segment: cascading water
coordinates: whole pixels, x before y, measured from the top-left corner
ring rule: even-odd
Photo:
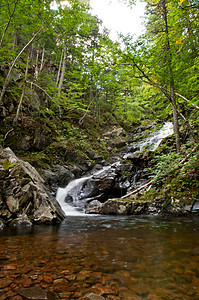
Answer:
[[[103,184],[103,189],[108,189],[114,179],[115,175],[115,169],[119,166],[120,162],[116,162],[111,165],[104,167],[88,176],[73,180],[64,188],[58,188],[56,196],[56,199],[59,203],[66,215],[79,215],[84,213],[84,208],[86,203],[91,200],[100,198],[103,195],[99,193],[96,193],[100,191],[100,187],[99,178]]]
[[[151,151],[155,151],[156,150],[163,139],[173,134],[173,126],[172,122],[168,122],[163,125],[163,127],[157,132],[151,134],[153,135],[150,136],[143,142],[139,145],[140,149],[140,151],[143,151],[146,146],[149,146]]]
[[[90,177],[85,177],[73,180],[64,188],[58,188],[56,196],[56,199],[59,203],[62,209],[65,213],[67,215],[71,215],[73,216],[78,215],[82,215],[83,211],[79,209],[81,208],[80,207],[76,207],[72,201],[69,202],[71,203],[66,202],[66,198],[69,192],[70,192],[78,186],[85,181],[91,177],[89,176]],[[74,192],[74,197],[76,198],[77,196]]]
[[[64,188],[58,188],[56,198],[66,215],[80,215],[84,214],[84,208],[87,203],[93,200],[100,199],[106,200],[106,195],[110,195],[110,193],[114,188],[113,186],[118,175],[118,171],[122,162],[116,160],[116,162],[97,171],[88,176],[73,180]],[[152,152],[156,150],[160,143],[164,138],[173,134],[173,126],[171,122],[166,122],[163,126],[159,131],[153,132],[146,138],[142,141],[128,147],[133,148],[136,150],[129,152],[142,152],[147,146]],[[127,146],[127,153],[121,157],[121,160],[128,159],[129,151]]]

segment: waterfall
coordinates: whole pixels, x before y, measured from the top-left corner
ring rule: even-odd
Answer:
[[[153,151],[155,151],[156,150],[163,139],[173,134],[174,130],[173,131],[173,126],[172,122],[168,122],[163,125],[163,126],[158,132],[154,132],[143,142],[139,145],[140,149],[140,151],[143,151],[146,146],[150,146],[150,150]]]
[[[71,200],[70,204],[65,201],[67,196],[69,192],[77,187],[77,186],[85,181],[90,178],[90,176],[88,177],[84,177],[77,179],[73,180],[64,188],[58,188],[56,196],[56,199],[59,203],[62,209],[65,213],[65,215],[69,215],[73,216],[82,215],[83,213],[82,209],[80,209],[80,207],[76,206],[75,207]],[[77,195],[74,196],[77,197]]]
[[[58,188],[56,196],[56,200],[58,201],[66,215],[71,215],[75,216],[84,214],[85,205],[89,202],[93,200],[101,200],[106,201],[105,196],[110,194],[113,190],[113,186],[115,183],[115,179],[118,178],[118,171],[122,163],[121,164],[122,159],[127,159],[130,154],[128,151],[132,152],[127,148],[127,153],[121,157],[120,161],[117,160],[116,162],[101,169],[96,171],[89,175],[78,179],[73,180],[64,188]],[[163,125],[161,129],[157,131],[153,131],[149,136],[140,142],[129,146],[131,150],[131,148],[136,149],[134,151],[138,152],[142,152],[147,146],[151,151],[155,151],[161,142],[164,138],[173,134],[173,126],[171,122],[168,122]],[[135,181],[137,172],[134,176]]]
[[[89,184],[85,185],[85,183],[92,179],[94,181],[98,180],[99,175],[101,179],[105,178],[105,181],[109,179],[112,173],[112,171],[111,170],[116,168],[120,163],[121,162],[116,162],[111,165],[104,167],[103,168],[92,173],[91,175],[77,179],[73,180],[64,188],[58,188],[56,196],[56,199],[59,203],[65,213],[65,215],[80,215],[84,214],[84,208],[86,201],[80,201],[78,200],[83,199],[92,200],[92,197],[89,198],[90,193],[89,192]],[[94,194],[94,198],[96,199],[100,196]]]

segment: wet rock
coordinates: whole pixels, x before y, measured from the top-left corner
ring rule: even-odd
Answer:
[[[124,201],[123,201],[119,199],[110,199],[106,201],[106,202],[102,204],[100,212],[102,213],[100,214],[105,214],[112,215],[110,214],[117,215],[127,215],[128,211],[128,209]]]
[[[0,289],[2,289],[8,287],[12,282],[12,281],[5,278],[1,278],[0,283]]]
[[[18,218],[15,219],[10,222],[10,225],[15,226],[21,225],[26,226],[31,226],[33,225],[28,218],[26,214],[22,214],[24,215],[19,215]]]
[[[97,200],[94,200],[92,201],[86,205],[85,209],[85,213],[90,214],[99,214],[101,209],[102,204],[101,202]]]
[[[0,222],[0,230],[4,228],[4,223],[1,219]]]
[[[90,176],[81,178],[82,179],[78,179],[74,182],[71,182],[71,187],[67,194],[66,201],[67,202],[68,202],[72,201],[75,206],[80,207],[85,207],[85,204],[92,201],[93,200],[98,200],[103,201],[109,194],[109,192],[113,192],[113,188],[117,174],[117,170],[115,169],[110,166],[103,168],[100,172],[97,172]]]
[[[43,175],[46,184],[51,185],[55,185],[60,187],[64,187],[68,184],[71,179],[74,179],[75,176],[74,175],[70,170],[63,166],[57,165],[51,170],[44,170]]]
[[[0,158],[6,167],[7,175],[6,180],[0,176],[0,217],[6,222],[10,222],[14,219],[15,224],[26,223],[26,225],[31,225],[31,223],[46,223],[59,222],[64,219],[64,214],[61,209],[61,208],[45,186],[43,178],[39,174],[34,167],[33,167],[28,163],[17,158],[10,148],[7,148],[0,152]]]
[[[88,293],[82,297],[85,298],[87,300],[105,300],[105,298],[101,296],[94,293]]]
[[[197,201],[196,200],[192,207],[191,212],[194,213],[199,213],[199,202]]]
[[[136,162],[142,158],[142,153],[137,151],[133,153],[128,153],[124,155],[124,159],[126,159],[130,160],[135,163]]]
[[[46,292],[44,290],[37,286],[35,286],[33,287],[25,288],[21,288],[17,289],[17,293],[23,297],[24,298],[28,300],[28,299],[33,300],[43,300],[47,299],[47,300],[49,299]]]

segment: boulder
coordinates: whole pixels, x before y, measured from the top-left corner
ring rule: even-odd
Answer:
[[[113,198],[115,199],[109,199],[101,205],[100,212],[101,214],[110,215],[136,215],[145,214],[149,213],[148,209],[149,205],[150,202],[146,201],[139,201],[141,202],[131,200],[118,198]]]
[[[113,130],[105,133],[102,135],[105,137],[113,137],[111,138],[120,136],[123,134],[124,134],[123,128],[113,128]]]
[[[75,176],[74,175],[67,167],[59,165],[55,165],[53,169],[49,170],[44,170],[42,176],[45,180],[45,183],[51,186],[58,186],[63,188],[64,187],[72,180],[70,179],[74,179]]]
[[[125,202],[125,201],[122,200],[118,198],[119,199],[110,199],[103,203],[100,210],[101,214],[110,215],[127,215],[128,211],[128,208]]]
[[[86,205],[85,209],[85,213],[90,214],[99,214],[101,209],[102,204],[101,202],[97,200],[94,200],[92,201]]]
[[[193,214],[198,213],[199,213],[199,201],[195,201],[192,207],[191,211]]]
[[[44,184],[44,179],[39,174],[34,167],[33,167],[27,162],[18,159],[10,148],[6,148],[0,152],[1,175],[3,171],[3,176],[0,177],[0,218],[4,220],[8,223],[12,222],[16,224],[23,224],[30,225],[33,223],[48,223],[61,222],[64,217],[64,213],[58,203],[48,190]],[[6,173],[6,179],[5,176],[5,171]]]

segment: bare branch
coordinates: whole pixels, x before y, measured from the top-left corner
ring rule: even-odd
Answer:
[[[10,76],[13,68],[17,60],[24,51],[32,42],[39,33],[43,31],[43,28],[42,28],[38,30],[29,41],[23,48],[15,58],[13,61],[11,66],[6,77],[1,93],[0,98],[0,105],[4,104],[3,103],[3,99],[5,92],[10,80]]]
[[[13,16],[16,8],[16,6],[19,0],[16,0],[15,3],[13,10],[10,16],[7,24],[2,35],[0,42],[0,48],[1,48],[3,41],[4,38],[7,30],[10,24],[12,16]]]

